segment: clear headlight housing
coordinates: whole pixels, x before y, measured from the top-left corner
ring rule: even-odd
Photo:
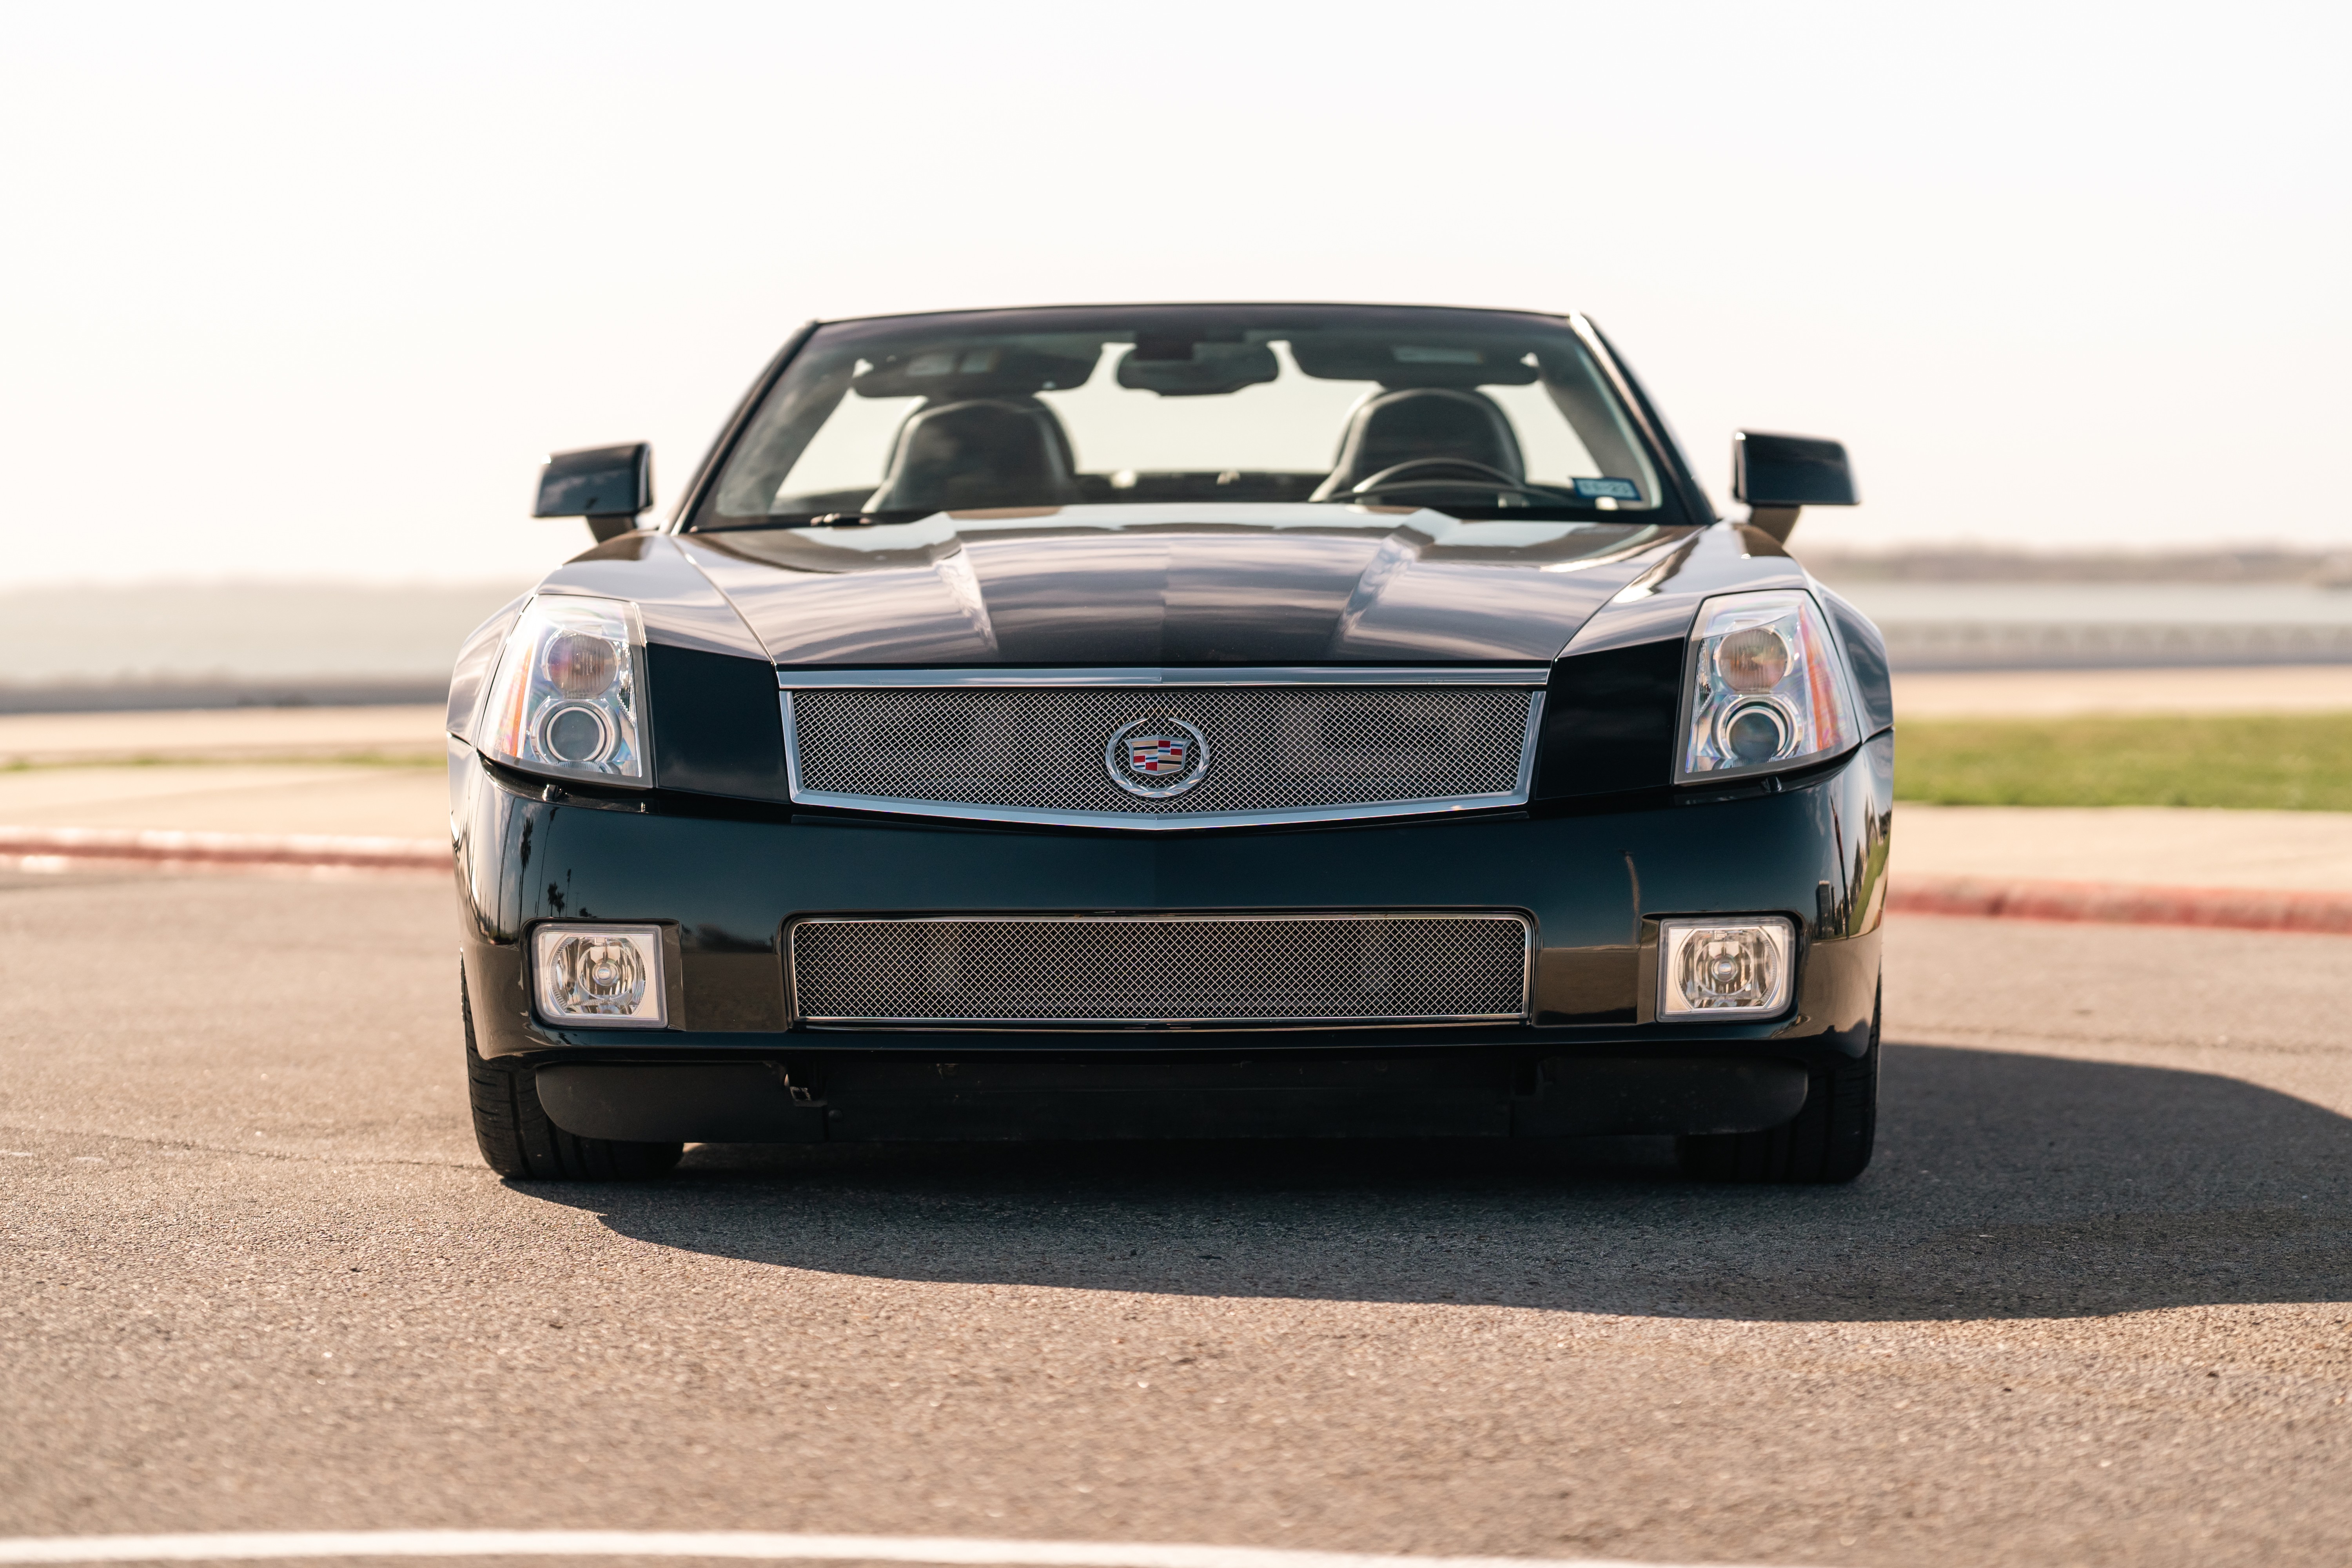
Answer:
[[[650,786],[647,727],[644,709],[645,672],[643,624],[635,604],[617,599],[547,595],[531,600],[505,644],[483,712],[482,749],[490,756],[532,772],[628,787]]]
[[[1851,684],[1822,612],[1810,595],[1801,591],[1768,591],[1717,596],[1703,602],[1694,626],[1685,673],[1682,747],[1676,782],[1779,770],[1834,754],[1861,739]]]

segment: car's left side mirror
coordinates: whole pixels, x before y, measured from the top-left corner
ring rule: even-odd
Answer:
[[[637,517],[652,505],[650,444],[635,443],[552,454],[541,470],[533,514],[535,518],[582,517],[599,543],[635,529]]]
[[[1802,506],[1855,506],[1858,497],[1845,447],[1835,440],[1739,429],[1734,433],[1732,495],[1751,508],[1748,522],[1783,542],[1790,536]]]

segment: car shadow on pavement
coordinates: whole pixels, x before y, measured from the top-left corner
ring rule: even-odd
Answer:
[[[1697,1184],[1676,1175],[1668,1141],[1627,1139],[1555,1143],[1334,1142],[698,1146],[668,1182],[633,1185],[517,1184],[518,1193],[595,1212],[613,1231],[661,1245],[794,1269],[916,1280],[1224,1296],[1492,1304],[1602,1313],[1826,1321],[2089,1315],[2187,1304],[2352,1300],[2352,1121],[2289,1096],[2215,1075],[1992,1051],[1888,1046],[1878,1154],[1851,1187],[1747,1187]]]

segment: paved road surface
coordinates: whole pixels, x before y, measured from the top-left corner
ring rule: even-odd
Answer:
[[[42,765],[167,762],[345,761],[356,757],[440,760],[444,753],[445,706],[436,703],[357,707],[269,708],[0,714],[0,763]]]
[[[2352,711],[2352,665],[2083,669],[2024,669],[1897,673],[1893,683],[1899,718],[2046,718],[2071,714]]]
[[[2162,806],[2032,807],[1946,805],[1905,801],[1892,856],[1895,874],[2126,882],[2177,886],[2352,892],[2352,813],[2274,810],[2230,810]]]
[[[298,834],[394,837],[448,842],[449,791],[446,765],[376,766],[328,763],[41,767],[0,772],[0,826],[151,829],[269,835]]]
[[[1546,1148],[1244,1146],[695,1152],[667,1184],[570,1188],[501,1184],[477,1163],[463,1118],[447,889],[428,881],[0,878],[0,1532],[584,1524],[1054,1537],[1796,1563],[2339,1563],[2352,1549],[2352,941],[1909,918],[1893,931],[1885,1126],[1878,1163],[1851,1189],[1761,1192],[1683,1184],[1652,1143]]]

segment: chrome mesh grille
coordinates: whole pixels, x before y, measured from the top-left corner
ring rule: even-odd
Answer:
[[[792,927],[791,955],[795,1012],[803,1022],[844,1025],[1442,1022],[1517,1018],[1524,1016],[1529,931],[1524,918],[1508,913],[1399,914],[1276,917],[1168,916],[988,917],[805,920]]]
[[[1486,797],[1511,800],[1520,787],[1533,691],[1510,686],[1281,686],[810,689],[790,694],[799,792],[876,800],[1133,816],[1180,816]],[[1207,746],[1208,766],[1197,785],[1168,798],[1139,797],[1112,783],[1104,756],[1113,734],[1139,721],[1176,720],[1196,728]]]

